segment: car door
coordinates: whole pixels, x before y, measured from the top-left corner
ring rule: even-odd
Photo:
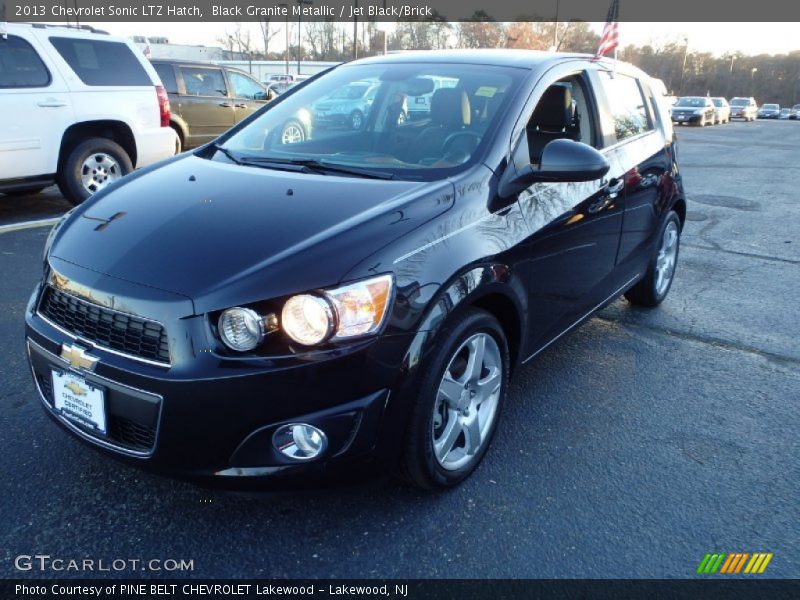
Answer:
[[[179,78],[178,82],[180,94],[179,111],[189,128],[187,147],[205,143],[215,138],[235,124],[235,110],[222,69],[218,67],[189,65],[178,66]]]
[[[539,160],[544,145],[553,138],[565,137],[597,147],[605,156],[611,166],[609,172],[603,178],[588,182],[536,183],[521,193],[517,198],[529,232],[523,244],[526,257],[524,273],[528,283],[529,341],[533,349],[543,347],[592,309],[606,292],[607,282],[614,269],[622,221],[622,207],[619,201],[623,171],[614,148],[605,148],[598,107],[587,71],[578,71],[551,78],[537,84],[532,95],[532,100],[523,116],[524,126],[523,139],[514,154],[517,169]],[[566,88],[564,102],[557,102],[560,109],[572,104],[571,124],[566,127],[542,115],[540,105],[553,104],[548,98],[555,87]]]
[[[42,58],[45,54],[37,39],[26,40],[18,35],[0,36],[0,129],[0,180],[29,178],[55,174],[62,135],[74,118],[69,92],[64,80],[54,68],[48,68]]]
[[[601,71],[597,76],[599,89],[604,102],[608,104],[613,124],[612,135],[608,142],[613,144],[619,160],[624,166],[624,191],[619,200],[624,209],[622,231],[616,263],[618,267],[619,277],[614,283],[625,283],[619,280],[635,275],[657,229],[660,208],[671,192],[671,158],[664,142],[664,128],[672,129],[670,124],[661,123],[653,95],[646,83],[632,76],[618,74],[613,78]]]
[[[238,123],[259,109],[272,99],[272,92],[253,78],[243,73],[226,69],[226,73],[229,81],[234,104],[235,116],[235,122]]]

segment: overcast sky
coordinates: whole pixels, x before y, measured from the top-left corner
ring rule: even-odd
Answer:
[[[776,54],[800,49],[799,23],[639,23],[621,22],[620,27],[620,41],[623,46],[629,44],[641,45],[651,42],[681,41],[688,36],[690,51],[707,51],[719,55],[740,51],[745,54]],[[116,22],[96,25],[114,34],[126,36],[138,35],[167,37],[172,43],[185,44],[219,45],[216,41],[225,31],[234,29],[234,23],[188,23],[130,23]],[[283,51],[285,36],[282,23],[278,23],[279,33],[271,42],[271,50]],[[258,37],[258,26],[254,23],[242,24],[252,28],[253,36]],[[600,33],[603,23],[596,23],[592,26]],[[290,24],[291,31],[296,35],[296,24]]]

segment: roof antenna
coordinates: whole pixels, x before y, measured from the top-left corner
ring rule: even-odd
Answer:
[[[77,4],[77,0],[73,0],[73,5],[75,9],[75,13],[76,23],[77,28],[80,28],[79,13]]]
[[[64,0],[63,4],[64,6],[66,19],[67,27],[70,27],[69,8],[67,1],[68,0]]]

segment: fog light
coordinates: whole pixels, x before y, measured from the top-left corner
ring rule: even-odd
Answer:
[[[296,460],[308,460],[319,457],[325,450],[327,446],[327,438],[323,431],[311,425],[294,423],[280,427],[273,436],[273,444],[283,455]]]

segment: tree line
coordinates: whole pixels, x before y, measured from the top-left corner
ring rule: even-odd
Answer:
[[[343,61],[395,51],[464,48],[509,48],[594,53],[599,45],[599,35],[585,22],[526,21],[506,23],[492,21],[486,13],[478,10],[468,22],[447,22],[438,14],[423,20],[396,23],[393,31],[382,31],[375,22],[363,21],[356,24],[338,21],[326,21],[279,24],[289,28],[289,60]],[[673,95],[754,96],[759,103],[774,102],[784,106],[800,103],[800,50],[786,54],[749,56],[739,52],[717,56],[707,52],[692,51],[685,39],[677,36],[675,40],[621,48],[618,57],[639,67],[652,76],[662,79],[668,91]],[[263,20],[258,23],[258,35],[238,23],[217,40],[230,51],[237,51],[254,59],[286,60],[286,50],[271,51],[277,35],[285,32],[276,21]]]

